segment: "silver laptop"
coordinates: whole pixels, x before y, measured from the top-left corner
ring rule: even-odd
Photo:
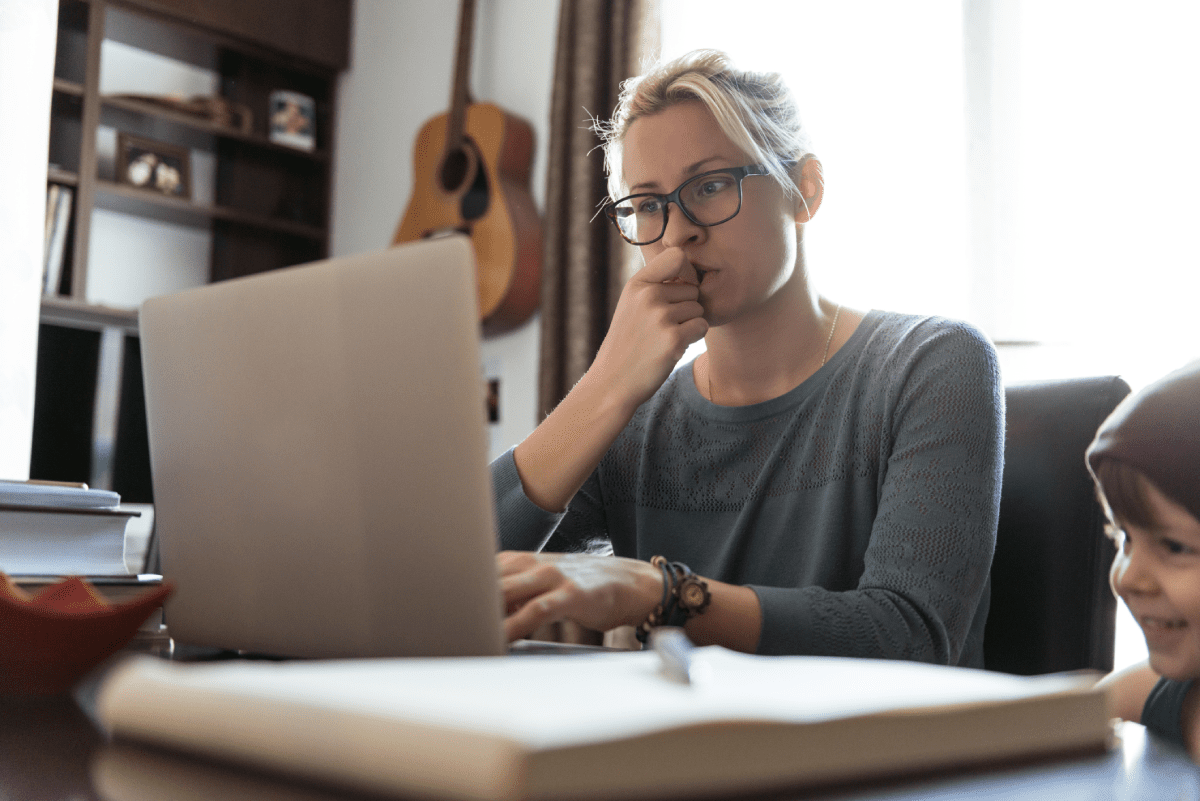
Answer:
[[[487,452],[472,247],[466,237],[454,236],[232,280],[149,300],[141,307],[140,326],[161,572],[177,587],[164,612],[168,628],[176,642],[287,656],[325,657],[483,655],[505,652],[494,555],[496,544]]]

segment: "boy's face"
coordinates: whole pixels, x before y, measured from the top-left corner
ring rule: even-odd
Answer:
[[[1174,679],[1200,678],[1200,522],[1179,505],[1168,498],[1146,480],[1144,486],[1157,525],[1144,528],[1123,523],[1124,536],[1110,574],[1113,588],[1125,602],[1145,635],[1152,669],[1160,675]]]

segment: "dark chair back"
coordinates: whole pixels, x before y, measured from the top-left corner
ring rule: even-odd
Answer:
[[[1105,521],[1083,456],[1100,424],[1131,388],[1118,376],[1015,384],[1006,389],[1007,430],[997,545],[991,575],[991,602],[984,640],[985,668],[1025,675],[1081,669],[1112,670],[1116,601],[1108,585],[1108,572],[1116,549],[1103,533]]]

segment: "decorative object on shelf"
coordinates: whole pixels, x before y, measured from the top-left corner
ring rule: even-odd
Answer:
[[[234,103],[221,96],[201,95],[187,97],[172,95],[115,94],[106,96],[106,99],[132,101],[149,105],[186,115],[245,134],[250,134],[253,129],[253,114],[250,108],[243,104]]]
[[[120,183],[150,190],[169,196],[187,199],[191,194],[190,177],[190,154],[187,148],[180,147],[141,138],[119,131],[118,136],[117,178]]]
[[[315,150],[315,104],[313,98],[297,92],[285,90],[277,90],[270,93],[269,100],[269,137],[272,142],[308,151]]]
[[[83,578],[74,576],[45,588],[32,597],[28,596],[4,574],[0,573],[0,630],[5,634],[0,640],[0,695],[46,695],[68,691],[82,677],[132,640],[145,620],[160,607],[173,588],[168,582],[149,590],[132,600],[112,605]]]

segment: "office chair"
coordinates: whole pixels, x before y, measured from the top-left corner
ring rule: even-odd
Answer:
[[[1116,547],[1103,534],[1105,521],[1083,456],[1098,427],[1130,389],[1124,380],[1112,376],[1019,384],[1006,388],[1007,433],[997,543],[991,574],[991,603],[984,636],[984,660],[986,669],[1026,675],[1081,669],[1112,670],[1116,606],[1107,578]]]

